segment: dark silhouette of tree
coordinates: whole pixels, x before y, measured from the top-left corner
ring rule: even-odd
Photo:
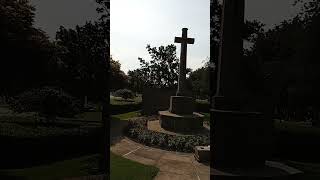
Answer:
[[[127,87],[128,85],[128,77],[121,69],[121,65],[119,61],[115,60],[111,57],[110,64],[110,79],[112,80],[110,86],[110,90],[113,91],[120,89],[123,89]]]
[[[106,58],[107,48],[105,41],[106,35],[102,28],[98,22],[88,22],[83,26],[78,26],[74,29],[65,29],[64,27],[60,27],[59,31],[57,32],[56,37],[57,44],[61,46],[66,48],[64,57],[61,62],[63,65],[65,77],[60,81],[64,81],[64,85],[68,89],[74,93],[82,96],[87,95],[96,98],[103,96],[107,90],[105,84],[107,84],[107,62],[108,62]]]
[[[130,71],[128,72],[129,84],[129,88],[135,92],[140,93],[142,93],[144,84],[144,78],[143,78],[144,76],[142,71],[140,70],[142,69],[135,69],[137,70]]]
[[[209,97],[210,91],[209,85],[210,79],[210,73],[209,60],[203,67],[199,68],[194,71],[192,71],[187,79],[187,84],[188,88],[192,90],[193,95],[194,95],[199,99],[206,99]]]
[[[132,72],[128,72],[129,76],[134,74],[137,76],[131,77],[131,80],[138,78],[138,77],[143,80],[134,82],[144,82],[144,86],[162,88],[176,88],[178,79],[179,67],[179,60],[176,55],[176,46],[172,44],[167,46],[152,47],[148,44],[146,48],[151,56],[151,60],[147,61],[139,57],[140,65],[141,66],[138,71]],[[191,69],[187,69],[187,73],[191,72]]]
[[[2,54],[1,53],[0,68],[0,80],[1,78],[0,92],[9,95],[13,95],[25,90],[23,89],[39,86],[44,83],[49,81],[50,75],[48,70],[54,61],[56,49],[54,44],[50,42],[47,35],[41,30],[33,27],[34,19],[34,14],[35,8],[31,6],[28,0],[14,0],[10,1],[0,1],[0,46]]]

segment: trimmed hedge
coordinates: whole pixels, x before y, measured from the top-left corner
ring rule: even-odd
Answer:
[[[110,111],[111,114],[114,115],[126,113],[134,111],[137,111],[142,109],[142,103],[133,103],[131,104],[124,104],[120,105],[119,103],[119,105],[111,104],[109,105]]]
[[[72,117],[76,114],[80,112],[82,107],[80,101],[64,92],[53,88],[47,87],[36,89],[32,89],[24,92],[13,98],[9,103],[12,109],[16,112],[39,112],[55,114],[61,117]]]
[[[124,99],[130,99],[134,98],[134,94],[131,90],[127,89],[120,89],[116,91],[115,91],[113,95],[116,97],[122,97]]]
[[[186,152],[193,152],[195,146],[199,146],[206,145],[210,144],[210,138],[209,134],[207,135],[199,135],[181,136],[171,135],[154,131],[148,130],[147,125],[147,121],[148,121],[146,117],[138,117],[140,118],[136,118],[129,120],[128,125],[125,129],[125,134],[129,137],[139,142],[149,146],[154,146],[159,148],[173,151]]]

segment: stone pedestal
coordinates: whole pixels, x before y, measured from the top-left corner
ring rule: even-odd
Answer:
[[[196,160],[200,162],[209,162],[210,160],[210,146],[196,146],[195,149],[195,153],[194,155]]]
[[[179,114],[192,114],[194,111],[194,106],[195,102],[193,98],[192,97],[182,96],[171,96],[170,103],[170,107],[169,111],[172,113]]]
[[[203,127],[203,120],[204,116],[198,113],[194,112],[191,114],[187,114],[181,115],[173,113],[169,111],[159,111],[160,119],[160,123],[161,127],[167,130],[178,132],[182,132],[198,130]]]
[[[216,168],[225,168],[223,167],[231,168],[233,167],[242,168],[263,167],[270,154],[270,148],[272,145],[270,139],[272,132],[272,121],[266,121],[263,114],[258,112],[251,112],[231,111],[211,109],[211,116],[213,123],[213,129],[211,135],[213,143],[213,155],[211,163],[211,167]]]

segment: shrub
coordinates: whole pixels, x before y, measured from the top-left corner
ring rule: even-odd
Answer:
[[[210,111],[210,103],[206,101],[198,101],[198,99],[195,103],[195,107],[197,112],[202,112],[209,113]]]
[[[40,112],[46,114],[52,114],[63,117],[72,117],[76,114],[80,112],[81,108],[81,104],[78,100],[64,92],[53,88],[45,87],[38,89],[32,89],[24,92],[15,97],[10,101],[10,105],[13,110],[17,112],[33,112],[31,111]]]
[[[142,103],[133,103],[129,104],[122,104],[124,105],[118,104],[117,105],[111,104],[109,105],[110,111],[111,114],[114,115],[126,113],[130,112],[135,111],[141,110],[142,106]]]
[[[168,150],[183,152],[193,152],[195,146],[207,145],[211,143],[210,142],[209,134],[205,135],[199,135],[181,136],[171,135],[153,131],[147,129],[147,120],[148,119],[144,118],[139,117],[141,118],[136,118],[129,120],[128,125],[125,129],[125,134],[129,137],[137,141],[146,145],[159,147],[160,148]]]
[[[125,89],[121,89],[117,90],[114,94],[114,96],[118,97],[122,97],[124,99],[130,99],[134,98],[134,94],[131,90]]]

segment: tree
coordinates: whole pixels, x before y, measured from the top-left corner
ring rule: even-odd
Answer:
[[[143,89],[144,81],[143,76],[144,78],[142,71],[139,69],[135,69],[137,70],[130,71],[128,72],[129,84],[129,88],[135,92],[140,93],[142,93]]]
[[[110,90],[112,91],[120,89],[122,89],[128,86],[128,76],[121,70],[121,66],[120,62],[115,60],[111,57],[110,64],[110,78],[112,81],[112,83],[110,85]]]
[[[192,89],[193,94],[199,99],[206,99],[209,97],[210,93],[209,82],[210,84],[210,73],[209,60],[204,66],[194,71],[192,71],[187,79],[187,87],[188,85],[189,89]]]
[[[179,60],[176,55],[176,46],[172,44],[171,45],[156,47],[152,47],[148,44],[146,48],[151,56],[151,60],[147,61],[141,58],[138,58],[140,62],[140,67],[137,71],[133,72],[132,71],[127,74],[131,75],[135,75],[130,77],[131,81],[135,80],[135,83],[140,82],[144,82],[143,85],[145,86],[161,88],[176,88],[178,79],[179,67]],[[187,69],[187,73],[191,72],[191,69]],[[137,81],[136,78],[141,78],[141,80]],[[130,86],[135,86],[134,84]]]
[[[1,53],[0,70],[0,78],[1,82],[0,89],[0,93],[4,93],[8,95],[14,95],[28,88],[36,87],[48,81],[51,73],[47,71],[50,67],[50,62],[52,62],[55,56],[56,48],[54,44],[50,42],[48,37],[42,30],[38,29],[33,26],[34,20],[34,13],[35,9],[28,0],[13,0],[9,1],[0,1],[0,46],[2,54]]]
[[[74,93],[82,96],[87,95],[96,98],[104,96],[107,89],[107,72],[108,60],[106,56],[108,46],[106,44],[107,35],[105,33],[103,27],[102,28],[98,22],[88,22],[83,26],[78,26],[74,29],[65,29],[64,27],[60,27],[59,31],[57,32],[56,37],[57,44],[61,46],[66,48],[66,52],[65,57],[61,60],[65,68],[64,70],[67,77],[64,77],[64,86]]]

